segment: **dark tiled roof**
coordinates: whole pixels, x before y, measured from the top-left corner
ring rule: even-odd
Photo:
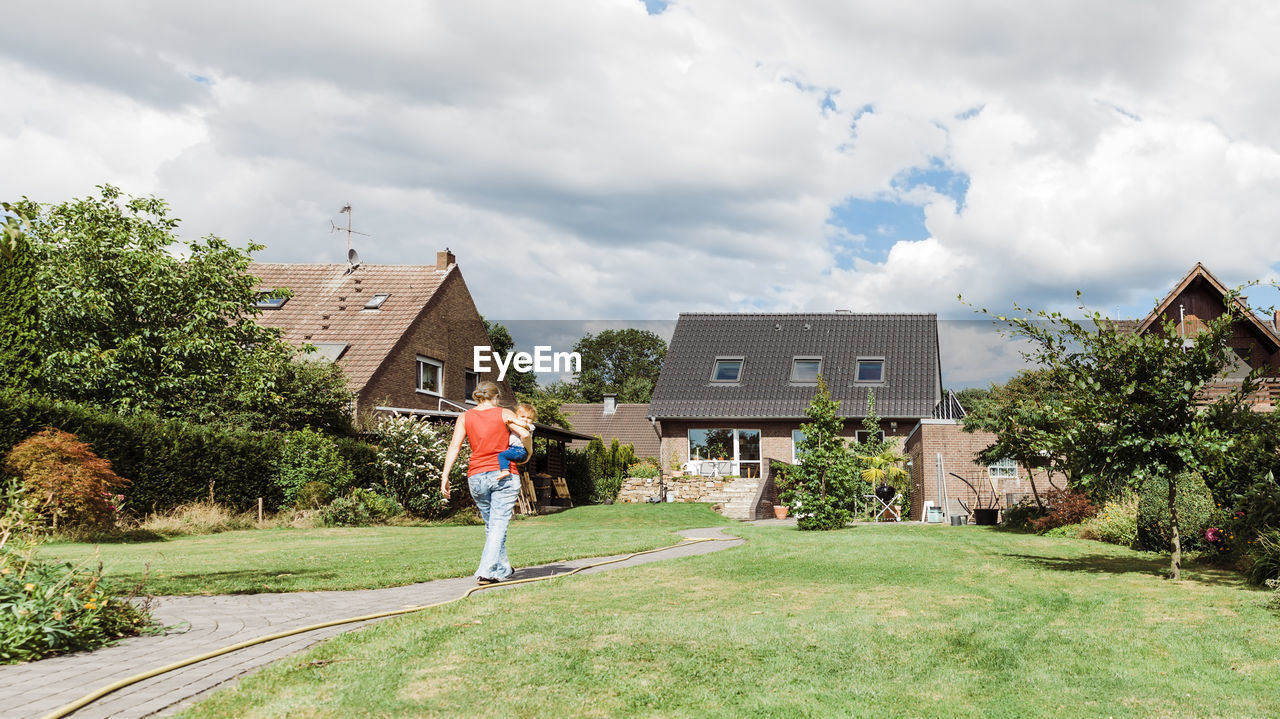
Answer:
[[[304,264],[252,263],[247,273],[259,278],[260,289],[290,288],[294,295],[279,309],[262,311],[257,320],[261,325],[283,328],[285,340],[293,344],[345,343],[349,345],[340,360],[352,391],[360,391],[436,292],[449,272],[458,271],[452,263],[446,271],[433,266],[405,265],[361,265],[351,272],[346,264]],[[377,310],[364,310],[364,305],[377,294],[390,294]]]
[[[793,357],[822,356],[822,373],[835,399],[841,400],[840,414],[845,417],[863,417],[869,390],[875,390],[877,415],[887,418],[929,418],[941,395],[936,314],[876,314],[826,313],[818,314],[681,314],[650,404],[650,413],[660,419],[691,418],[801,418],[814,393],[814,386],[789,383]],[[740,383],[724,384],[710,382],[715,358],[736,355],[745,358]],[[884,357],[884,382],[872,384],[855,383],[856,361],[860,357]]]
[[[563,404],[560,409],[573,426],[573,431],[590,436],[600,436],[607,445],[615,437],[623,444],[632,444],[636,455],[640,457],[659,457],[659,439],[648,419],[649,404],[619,403],[614,414],[603,414],[603,404]],[[574,442],[570,446],[576,448],[584,447],[587,442]]]

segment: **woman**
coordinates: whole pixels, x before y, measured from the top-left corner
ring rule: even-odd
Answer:
[[[470,492],[484,521],[486,538],[479,566],[475,574],[480,584],[491,584],[507,580],[513,573],[505,549],[506,534],[520,490],[520,478],[515,472],[500,478],[498,454],[509,448],[509,432],[507,423],[517,418],[513,412],[498,405],[499,389],[495,382],[480,382],[471,395],[478,406],[468,410],[457,418],[454,433],[448,449],[441,477],[441,491],[447,499],[450,495],[449,475],[460,449],[463,438],[467,438],[471,451],[467,475]]]

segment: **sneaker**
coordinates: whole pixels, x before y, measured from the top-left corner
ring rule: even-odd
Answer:
[[[487,585],[499,583],[504,580],[488,577],[478,577],[478,584],[483,585]]]

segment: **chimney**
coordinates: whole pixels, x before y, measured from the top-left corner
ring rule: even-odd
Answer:
[[[1273,326],[1276,330],[1280,331],[1280,311],[1276,311],[1273,317]]]
[[[602,415],[611,415],[616,413],[617,405],[617,394],[605,394],[603,397],[603,404]]]
[[[456,258],[447,247],[444,251],[437,252],[437,269],[442,271],[447,269],[451,265],[456,264]]]

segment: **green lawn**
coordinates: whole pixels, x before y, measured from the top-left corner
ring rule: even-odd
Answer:
[[[42,556],[78,562],[90,561],[99,550],[110,586],[120,588],[138,583],[149,564],[146,591],[153,594],[245,593],[376,588],[472,574],[478,562],[484,536],[483,526],[434,526],[319,529],[281,529],[249,530],[142,543],[113,544],[51,543],[41,548]],[[623,504],[608,506],[590,506],[513,522],[507,539],[510,558],[517,567],[569,559],[637,551],[679,542],[674,530],[724,524],[728,521],[702,504],[643,505]]]
[[[1276,716],[1280,675],[1280,618],[1257,605],[1261,596],[1229,573],[1191,568],[1179,584],[1159,578],[1166,558],[1093,542],[1009,534],[976,527],[862,526],[831,533],[799,533],[793,529],[737,526],[749,543],[723,552],[478,595],[469,600],[371,626],[279,663],[190,709],[185,717],[547,716],[780,717],[1249,717]]]

